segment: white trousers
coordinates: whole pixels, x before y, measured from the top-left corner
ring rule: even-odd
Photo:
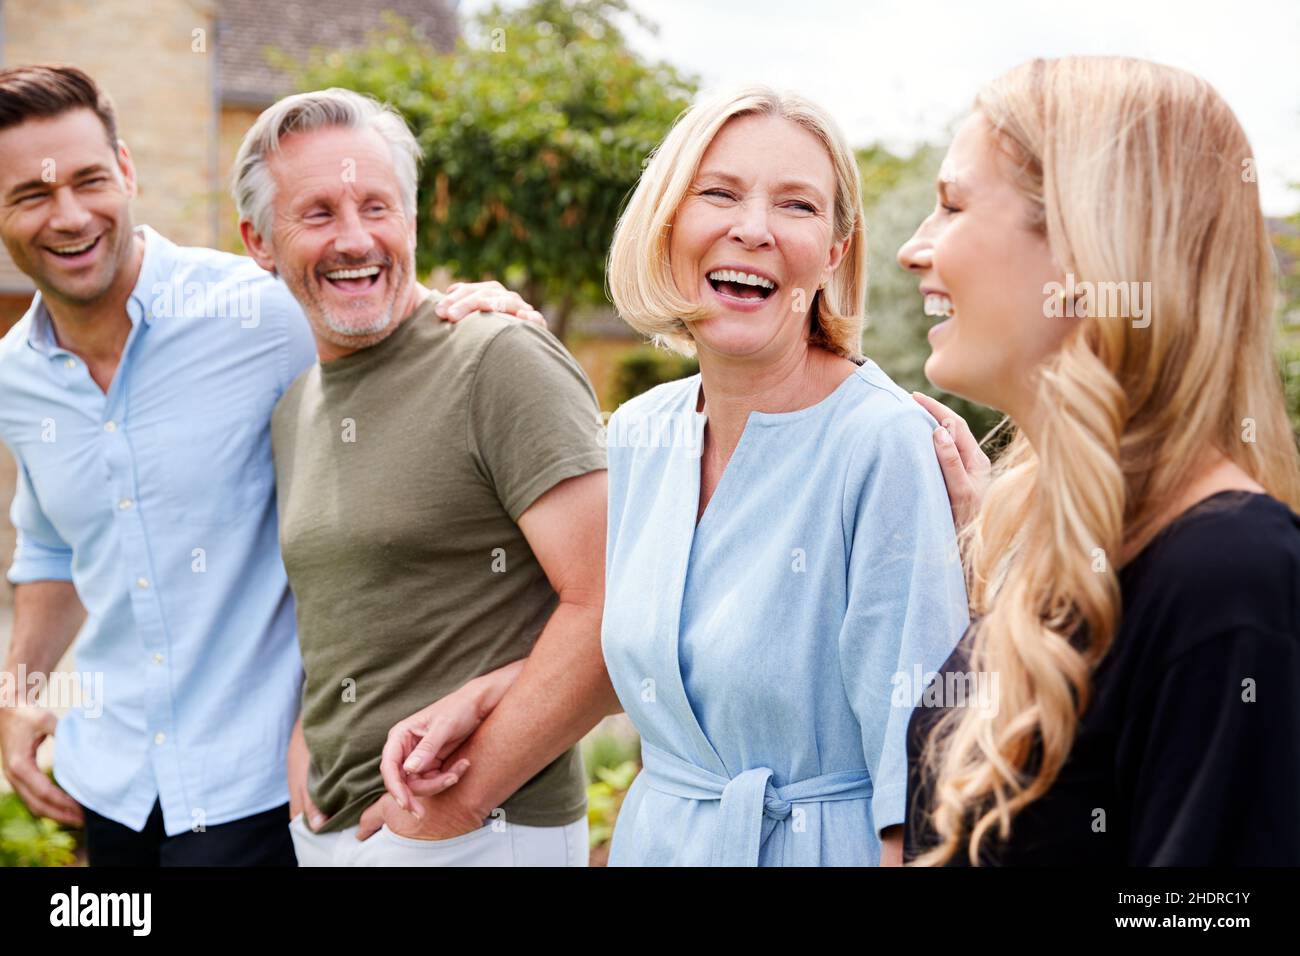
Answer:
[[[423,840],[396,835],[385,825],[365,841],[356,840],[357,825],[340,831],[321,834],[311,831],[300,813],[289,824],[299,866],[588,866],[588,825],[586,817],[565,826],[535,827],[501,821],[490,822],[478,830],[446,840]]]

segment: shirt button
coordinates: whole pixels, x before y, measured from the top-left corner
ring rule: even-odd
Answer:
[[[71,369],[76,367],[76,359],[69,358],[65,360],[65,367]]]
[[[131,499],[127,498],[124,498],[119,501],[118,506],[119,510],[127,510],[131,508],[133,503]]]
[[[104,430],[109,433],[115,432],[117,428],[117,424],[113,421],[110,420],[104,424]]]
[[[163,655],[157,653],[153,655],[153,659],[154,663],[159,665],[163,663],[164,659]]]
[[[159,732],[155,735],[154,740],[155,744],[161,746],[165,741],[166,737],[164,733]]]
[[[136,582],[137,587],[141,589],[147,589],[149,586],[149,581],[143,577],[139,577]]]

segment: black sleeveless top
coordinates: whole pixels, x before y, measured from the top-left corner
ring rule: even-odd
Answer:
[[[981,847],[982,865],[1277,865],[1300,866],[1300,518],[1270,496],[1230,490],[1205,499],[1167,526],[1119,573],[1123,609],[1114,643],[1093,674],[1091,699],[1064,767],[1048,793],[1015,816],[1007,842],[990,833]],[[928,820],[929,783],[921,778],[919,759],[928,730],[953,701],[931,694],[940,706],[916,706],[908,730],[909,782],[904,854],[907,861],[937,842]],[[968,631],[936,680],[964,671],[972,631]],[[948,865],[970,865],[964,845]]]

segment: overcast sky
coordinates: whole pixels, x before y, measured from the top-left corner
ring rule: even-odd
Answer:
[[[640,50],[698,75],[707,89],[757,81],[800,91],[828,107],[856,146],[879,140],[898,149],[926,139],[943,143],[953,121],[964,114],[981,84],[1027,58],[1078,53],[1138,55],[1199,73],[1216,86],[1239,116],[1254,147],[1266,214],[1281,215],[1300,208],[1300,192],[1287,187],[1300,179],[1300,4],[1292,0],[1053,0],[996,0],[924,2],[897,0],[632,0],[634,7],[661,26],[659,37],[633,34]],[[485,0],[462,0],[461,11],[469,13],[491,5]]]

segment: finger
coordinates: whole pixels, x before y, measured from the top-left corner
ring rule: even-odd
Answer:
[[[34,760],[14,760],[11,765],[11,778],[17,790],[24,791],[40,802],[42,806],[55,809],[61,815],[45,814],[61,820],[65,817],[81,818],[81,807],[72,797],[54,783],[39,768]]]
[[[498,291],[485,290],[478,293],[472,298],[461,303],[459,307],[469,312],[474,310],[516,316],[522,311],[528,311],[532,308],[516,293],[503,289]]]
[[[950,416],[956,414],[941,402],[926,394],[919,391],[913,391],[911,394],[913,398],[935,418],[938,420],[946,416]]]
[[[920,392],[913,392],[913,397],[924,408],[947,430],[955,442],[956,448],[967,470],[977,470],[987,462],[987,458],[979,447],[979,443],[964,418],[942,403]]]
[[[939,461],[955,522],[960,526],[965,523],[973,496],[973,487],[968,473],[957,450],[956,444],[948,430],[941,426],[933,432],[936,455]]]
[[[411,752],[402,765],[402,770],[408,775],[417,775],[440,768],[439,760],[443,755],[443,748],[450,744],[445,727],[438,721],[433,721],[428,731]]]
[[[443,297],[435,304],[435,313],[444,318],[448,317],[450,308],[465,297],[473,292],[476,284],[472,283],[456,282],[449,286],[444,292]]]
[[[413,749],[409,745],[414,739],[414,735],[399,725],[390,731],[381,755],[381,775],[387,791],[401,808],[410,811],[412,802],[411,794],[406,785],[405,776],[402,770],[402,764],[408,749]]]
[[[84,816],[81,806],[73,801],[70,806],[64,802],[49,799],[47,794],[35,791],[24,783],[19,783],[15,788],[16,793],[34,816],[47,817],[68,826],[79,826],[84,824]],[[64,793],[59,789],[58,794]]]
[[[364,811],[359,823],[356,838],[361,841],[366,840],[382,827],[384,820],[381,804],[382,799],[373,804]]]
[[[460,283],[448,289],[445,298],[439,303],[446,306],[449,313],[467,314],[475,309],[467,309],[463,307],[467,301],[481,298],[489,300],[508,291],[495,279],[482,282],[468,283]]]
[[[431,796],[450,788],[458,783],[470,765],[468,760],[462,759],[448,770],[410,779],[410,785],[413,792],[420,796]]]
[[[314,803],[305,788],[302,794],[302,800],[304,817],[309,826],[313,831],[317,831],[328,822],[328,818]]]
[[[543,329],[547,329],[548,325],[543,314],[535,309],[531,309],[519,315],[520,318],[529,323],[537,326]]]

